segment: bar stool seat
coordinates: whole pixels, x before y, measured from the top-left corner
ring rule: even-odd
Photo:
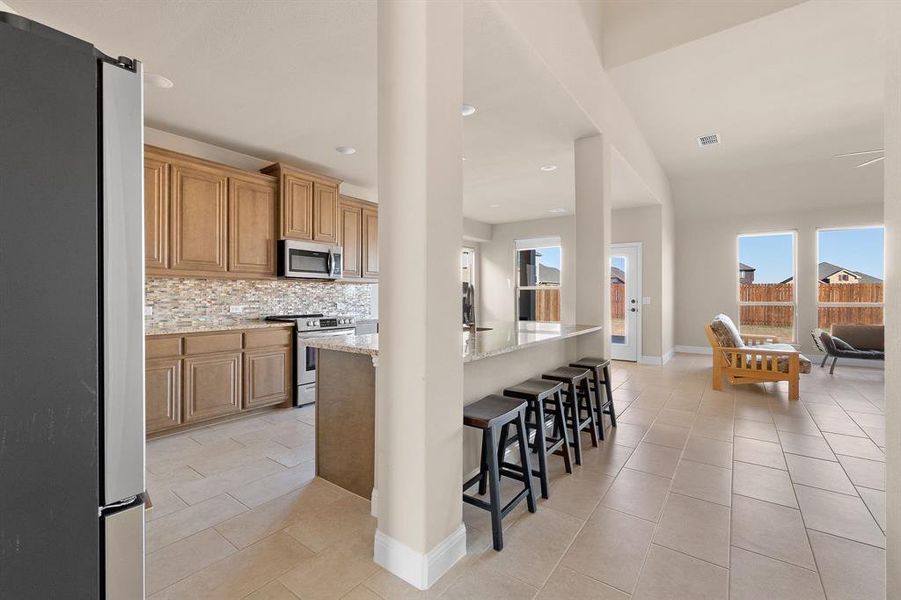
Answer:
[[[538,454],[538,469],[531,472],[539,478],[542,498],[549,499],[549,488],[547,462],[548,453],[560,455],[563,457],[566,473],[572,473],[572,460],[569,449],[569,437],[562,399],[563,382],[533,378],[519,383],[504,390],[504,396],[524,399],[529,403],[526,412],[526,426],[529,433],[528,442],[533,452]],[[553,429],[553,434],[549,437],[546,430],[549,424]],[[507,445],[512,444],[514,440],[510,440]]]
[[[592,380],[590,386],[595,395],[595,410],[597,414],[597,424],[601,441],[605,439],[605,429],[603,423],[603,414],[609,414],[612,428],[616,428],[616,417],[613,399],[610,372],[610,359],[594,357],[584,357],[570,364],[571,367],[590,369],[592,376]],[[604,398],[601,394],[601,387],[603,383]]]
[[[547,380],[558,381],[564,384],[563,396],[567,413],[567,419],[572,435],[571,444],[574,450],[576,464],[582,464],[582,453],[580,432],[587,429],[590,433],[593,446],[598,447],[598,436],[594,410],[592,405],[589,381],[591,374],[590,369],[562,366],[543,374],[542,378]]]
[[[515,428],[515,435],[521,440],[528,440],[525,419],[526,401],[497,395],[489,395],[464,407],[463,416],[464,425],[482,430],[481,462],[479,473],[463,484],[463,501],[490,512],[492,525],[493,543],[495,550],[500,551],[503,547],[502,519],[525,498],[529,511],[536,512],[536,504],[532,483],[529,456],[525,443],[519,443],[521,465],[504,462],[504,454],[509,428]],[[500,476],[523,482],[523,489],[508,503],[502,507],[500,493]],[[479,494],[489,493],[489,502],[465,493],[470,487],[479,483]]]

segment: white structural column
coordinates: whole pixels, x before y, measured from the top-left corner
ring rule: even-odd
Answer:
[[[901,598],[901,366],[898,361],[901,356],[901,4],[889,1],[886,5],[887,48],[884,123],[885,160],[884,165],[884,193],[886,240],[885,255],[886,259],[885,322],[886,359],[885,364],[886,445],[887,573],[887,599]]]
[[[378,6],[378,165],[380,248],[380,326],[377,389],[377,448],[378,528],[375,541],[375,562],[422,590],[428,587],[465,554],[465,529],[462,523],[462,437],[463,369],[460,344],[460,299],[459,266],[462,235],[462,9],[459,0],[432,2],[380,0]]]
[[[575,141],[576,261],[576,323],[581,324],[604,323],[604,334],[579,337],[579,355],[584,356],[610,357],[610,275],[611,209],[610,201],[611,147],[602,134],[580,139]]]

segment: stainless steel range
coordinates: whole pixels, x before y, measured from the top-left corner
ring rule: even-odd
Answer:
[[[295,322],[296,341],[295,346],[295,363],[294,376],[296,388],[294,399],[294,406],[302,406],[314,403],[316,399],[316,367],[318,355],[318,350],[307,345],[306,340],[319,337],[345,335],[354,333],[355,327],[355,321],[353,317],[341,316],[327,316],[319,314],[267,316],[266,321]]]

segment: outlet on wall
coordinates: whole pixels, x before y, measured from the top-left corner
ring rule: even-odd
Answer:
[[[242,314],[244,311],[245,306],[243,305],[230,305],[229,308],[229,313],[232,314]]]
[[[153,306],[151,305],[145,305],[144,308],[144,314],[145,316],[149,316],[153,314]]]

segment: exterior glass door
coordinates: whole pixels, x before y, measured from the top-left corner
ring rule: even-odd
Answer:
[[[611,348],[612,359],[638,362],[640,353],[641,265],[641,245],[637,243],[611,245],[610,274]]]

